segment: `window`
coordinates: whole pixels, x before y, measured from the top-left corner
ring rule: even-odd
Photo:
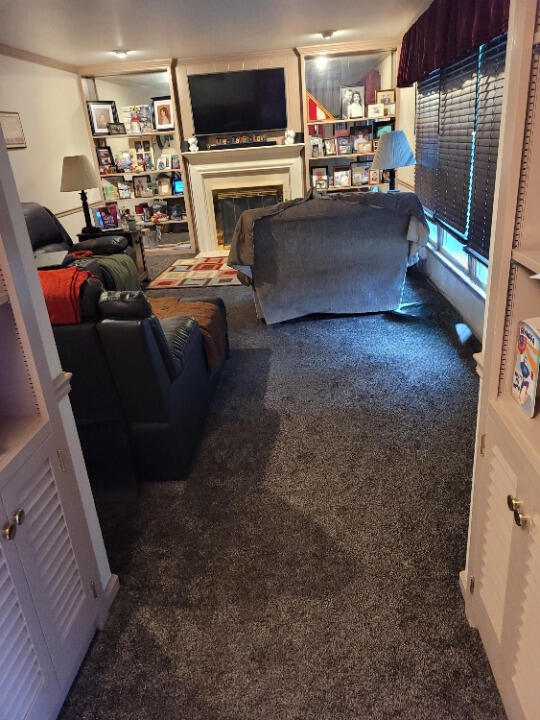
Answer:
[[[472,279],[479,285],[484,285],[487,272],[483,264],[488,258],[503,90],[506,37],[505,33],[448,67],[434,71],[417,86],[416,143],[416,190],[423,204],[430,212],[434,222],[443,227],[442,240],[439,235],[438,248],[462,267],[469,268]]]

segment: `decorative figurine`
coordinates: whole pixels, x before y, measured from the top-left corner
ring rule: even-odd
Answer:
[[[287,145],[291,145],[295,144],[295,131],[292,129],[287,129],[285,132],[284,140],[284,144]]]
[[[195,137],[188,137],[187,140],[189,147],[189,152],[196,152],[199,150],[198,145],[198,139]]]

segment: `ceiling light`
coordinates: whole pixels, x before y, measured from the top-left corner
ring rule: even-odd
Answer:
[[[320,33],[323,39],[329,39],[333,36],[334,32],[333,30],[325,30]]]
[[[322,55],[318,55],[315,59],[315,64],[316,68],[320,71],[324,71],[326,68],[328,64],[328,58],[326,55],[320,54]]]
[[[120,59],[126,59],[129,51],[122,49],[118,49],[114,51],[114,54]]]

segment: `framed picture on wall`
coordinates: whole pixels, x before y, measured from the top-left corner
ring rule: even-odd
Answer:
[[[19,112],[0,112],[0,124],[6,145],[7,149],[23,148],[27,147]]]
[[[109,134],[109,124],[118,123],[118,117],[115,101],[87,101],[87,107],[93,135],[105,135]]]
[[[156,130],[166,130],[174,128],[172,101],[170,96],[152,98],[154,111],[154,122]]]

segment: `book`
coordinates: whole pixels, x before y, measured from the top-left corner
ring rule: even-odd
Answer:
[[[512,396],[530,418],[534,417],[537,392],[540,387],[538,383],[538,370],[540,350],[540,317],[519,321],[518,326],[518,333],[514,369],[512,383]]]

